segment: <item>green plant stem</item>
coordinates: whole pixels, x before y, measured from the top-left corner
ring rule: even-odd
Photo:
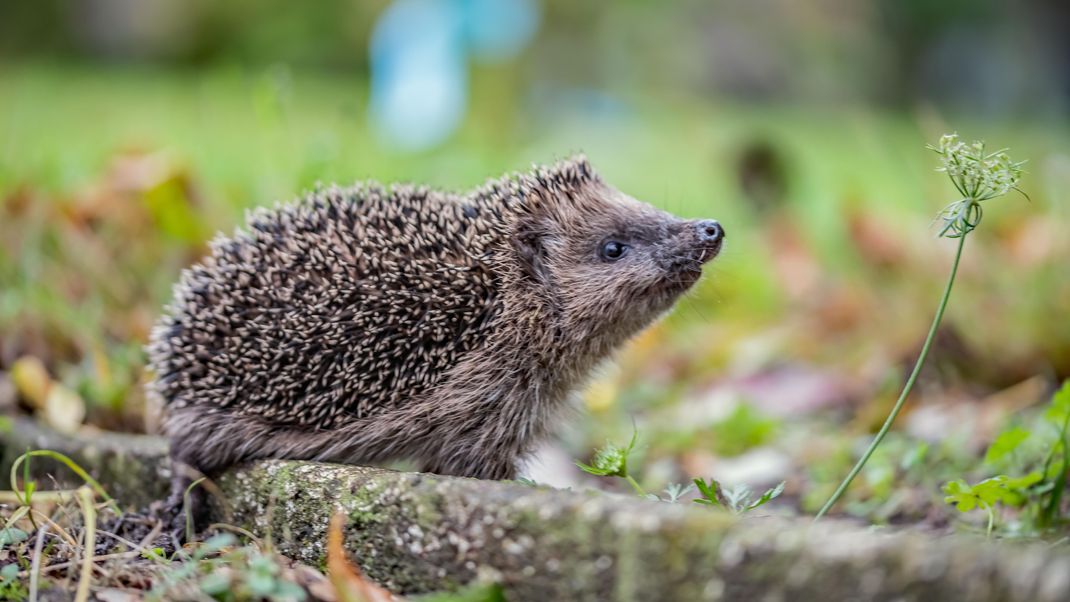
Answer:
[[[627,480],[640,496],[646,497],[646,493],[632,476],[626,473],[623,477]]]
[[[12,489],[20,503],[29,506],[31,501],[31,496],[34,492],[34,486],[29,480],[29,470],[24,471],[24,491],[19,488],[17,480],[18,468],[25,462],[27,467],[29,463],[28,459],[34,457],[48,457],[63,463],[84,481],[96,494],[100,496],[111,506],[115,513],[121,516],[122,513],[117,504],[107,493],[100,484],[68,456],[51,450],[33,450],[25,453],[17,458],[11,466],[10,477]]]
[[[190,483],[183,493],[183,511],[185,519],[186,537],[187,542],[193,541],[194,529],[192,512],[191,495],[193,489],[205,481],[206,477],[202,477]]]
[[[957,272],[965,241],[968,233],[963,233],[959,238],[959,242],[952,267],[940,302],[933,321],[921,351],[914,367],[895,405],[875,437],[863,455],[814,518],[815,522],[823,517],[837,502],[883,440],[900,412],[921,370],[947,306],[952,288]]]
[[[1056,449],[1061,448],[1063,459],[1058,476],[1055,479],[1048,505],[1042,511],[1040,515],[1040,525],[1045,528],[1051,525],[1058,516],[1061,503],[1061,498],[1066,485],[1068,471],[1070,471],[1070,443],[1067,439],[1067,433],[1070,428],[1070,413],[1068,413],[1059,432],[1059,438],[1052,447],[1044,466],[1043,476],[1046,480],[1051,464],[1054,460]]]

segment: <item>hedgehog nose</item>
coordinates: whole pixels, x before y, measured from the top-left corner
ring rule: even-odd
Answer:
[[[703,243],[708,244],[712,244],[721,242],[725,235],[723,227],[715,220],[704,220],[696,222],[695,227],[699,240]]]

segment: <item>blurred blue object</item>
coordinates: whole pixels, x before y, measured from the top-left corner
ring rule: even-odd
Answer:
[[[460,124],[467,101],[467,70],[463,42],[461,14],[452,0],[397,0],[384,12],[376,26],[371,39],[371,117],[379,133],[392,145],[405,150],[421,150],[433,147],[444,141]]]
[[[530,0],[460,0],[459,4],[463,7],[465,29],[470,50],[476,58],[489,62],[505,61],[514,58],[532,39],[539,25],[540,17],[537,5]]]
[[[539,15],[537,7],[532,0],[397,0],[384,11],[376,25],[370,41],[371,81],[370,115],[376,130],[388,144],[402,150],[417,151],[432,148],[444,142],[462,123],[468,100],[468,58],[470,54],[483,61],[501,61],[515,57],[530,41],[538,27]]]

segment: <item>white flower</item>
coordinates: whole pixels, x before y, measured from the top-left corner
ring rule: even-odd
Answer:
[[[945,221],[939,235],[953,238],[966,234],[979,224],[982,214],[980,203],[1003,195],[1012,190],[1017,190],[1016,186],[1021,177],[1023,162],[1013,162],[1003,149],[987,154],[983,140],[968,145],[959,139],[957,134],[946,134],[940,138],[938,145],[927,147],[941,155],[941,167],[937,169],[947,174],[963,198],[947,206],[938,218]]]

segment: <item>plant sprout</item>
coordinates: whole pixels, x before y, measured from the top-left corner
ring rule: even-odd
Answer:
[[[577,461],[576,465],[585,472],[598,476],[613,476],[623,478],[633,487],[640,496],[646,496],[646,492],[642,489],[638,483],[628,472],[628,457],[637,442],[638,431],[634,428],[632,438],[627,446],[623,448],[609,442],[597,450],[590,466]]]
[[[921,370],[947,306],[967,235],[979,225],[983,214],[981,203],[1001,196],[1012,190],[1022,192],[1017,188],[1024,162],[1013,162],[1003,149],[991,153],[987,152],[983,141],[967,144],[959,140],[957,134],[947,134],[940,138],[938,145],[926,147],[940,155],[942,166],[937,170],[945,172],[962,197],[945,208],[936,219],[943,222],[938,236],[959,240],[949,276],[934,318],[916,363],[898,399],[884,423],[863,455],[817,514],[814,520],[819,520],[833,507],[882,441],[901,410]]]
[[[742,484],[727,488],[713,478],[707,484],[704,479],[696,478],[694,482],[700,492],[701,498],[692,500],[693,502],[705,505],[722,507],[738,514],[746,513],[759,507],[778,497],[783,492],[785,485],[783,481],[773,488],[768,489],[756,499],[752,498],[750,487]]]

